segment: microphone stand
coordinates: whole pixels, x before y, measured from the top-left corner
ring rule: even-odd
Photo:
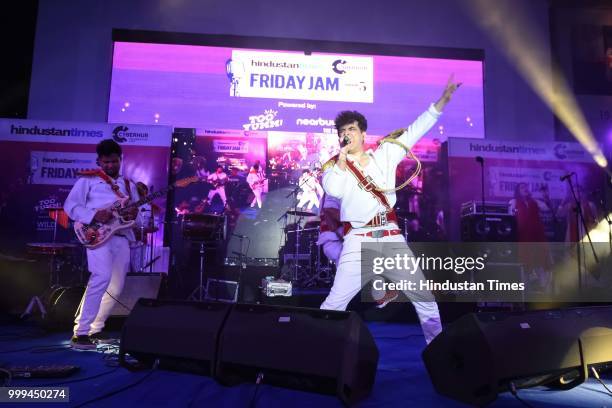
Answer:
[[[602,195],[600,198],[600,203],[602,207],[605,218],[608,224],[608,238],[609,244],[610,254],[612,254],[612,220],[609,215],[608,208],[607,192],[604,187],[602,190]],[[606,173],[605,177],[606,179],[605,186],[608,188],[610,188],[609,176]]]
[[[295,234],[295,242],[294,263],[294,267],[293,282],[296,283],[299,281],[299,255],[300,241],[299,243],[300,235],[300,224],[302,220],[302,216],[296,217],[295,227],[296,225]],[[295,195],[295,201],[297,201],[298,190],[303,188],[301,187],[308,182],[308,178],[305,178],[302,182],[297,184],[296,188],[285,197],[288,198],[292,195]],[[295,203],[295,208],[297,212],[297,203]],[[312,175],[308,176],[312,178]]]
[[[589,231],[588,231],[582,210],[580,201],[578,196],[577,196],[570,176],[566,178],[570,188],[575,205],[576,219],[576,237],[577,265],[579,291],[583,290],[582,289],[582,257],[581,253],[580,230],[580,224],[583,227],[587,237],[592,250],[595,261],[599,264],[599,261],[592,242]]]
[[[483,230],[486,234],[487,227],[486,229],[486,220],[485,197],[485,186],[484,163],[484,158],[480,156],[476,156],[476,161],[480,164],[481,170],[481,203],[482,207],[481,218],[481,223]],[[482,240],[486,240],[486,236],[484,236]]]
[[[238,235],[240,242],[239,261],[239,265],[238,284],[236,298],[238,303],[242,301],[242,275],[243,271],[246,267],[246,263],[243,259],[244,256],[243,251],[243,245],[244,235]],[[231,235],[237,236],[237,234],[233,234]]]

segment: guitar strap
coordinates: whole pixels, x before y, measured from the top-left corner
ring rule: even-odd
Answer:
[[[115,183],[111,177],[106,174],[103,170],[99,169],[95,169],[91,170],[84,170],[77,173],[78,175],[85,176],[98,176],[109,185],[114,193],[121,199],[125,198],[125,196],[120,190],[119,185]],[[128,193],[128,197],[131,202],[132,196],[128,178],[124,176],[124,182],[126,189]]]
[[[124,183],[126,190],[128,194],[128,197],[129,201],[132,201],[132,195],[130,186],[129,182],[130,183],[129,179],[126,177],[124,177]]]
[[[392,209],[389,203],[385,194],[380,191],[377,187],[375,183],[370,176],[365,176],[349,159],[346,162],[347,167],[352,175],[357,179],[359,187],[369,193],[373,195],[375,199],[386,208],[389,213]]]

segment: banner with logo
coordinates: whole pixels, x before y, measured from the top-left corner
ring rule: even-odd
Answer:
[[[485,200],[506,205],[514,198],[518,185],[524,182],[532,197],[542,202],[547,201],[552,207],[545,216],[551,218],[561,205],[571,199],[571,193],[568,187],[568,175],[576,189],[596,206],[600,207],[604,175],[588,153],[578,143],[558,142],[530,142],[484,141],[472,139],[450,139],[447,143],[449,180],[449,203],[447,220],[452,239],[459,239],[460,212],[462,203],[482,200],[481,171],[484,170]],[[558,219],[559,223],[564,224],[566,219]]]
[[[53,212],[62,208],[66,197],[78,177],[77,173],[82,170],[96,168],[96,144],[105,139],[113,139],[121,145],[123,151],[122,174],[136,182],[142,182],[153,191],[167,186],[172,129],[167,126],[149,126],[125,124],[92,123],[1,119],[0,124],[0,149],[5,157],[0,162],[0,239],[7,251],[23,253],[28,242],[74,242],[75,238],[71,227],[66,228],[52,218]],[[163,221],[166,200],[160,200],[155,202],[160,211],[155,218]],[[162,239],[155,239],[161,245]]]
[[[232,96],[263,98],[354,102],[373,103],[374,66],[372,57],[348,55],[306,55],[302,53],[282,53],[266,51],[233,50],[229,70],[234,85],[230,91]]]

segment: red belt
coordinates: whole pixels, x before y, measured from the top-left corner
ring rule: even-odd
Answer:
[[[392,236],[399,235],[401,234],[401,230],[397,229],[392,229],[394,230],[378,230],[372,231],[365,233],[359,234],[355,234],[353,235],[362,236],[376,238],[382,238],[388,236]]]
[[[378,214],[367,223],[363,227],[374,227],[385,226],[389,224],[389,223],[393,223],[398,224],[398,219],[396,214],[394,210],[389,211],[391,212],[386,213],[386,222],[383,222],[380,215]],[[352,228],[351,222],[344,222],[344,235],[347,235]],[[358,234],[361,235],[363,234]]]

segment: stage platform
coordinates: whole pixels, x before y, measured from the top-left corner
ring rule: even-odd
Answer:
[[[225,387],[216,383],[212,378],[182,373],[159,370],[132,372],[117,366],[116,357],[111,348],[107,352],[73,351],[68,347],[70,332],[48,333],[39,328],[35,322],[19,322],[5,317],[0,320],[0,366],[70,364],[80,366],[80,371],[68,378],[51,380],[33,379],[13,379],[10,386],[67,386],[70,392],[70,406],[81,406],[84,402],[89,407],[127,406],[168,407],[319,407],[341,407],[342,403],[334,397],[273,387],[263,383],[257,390],[255,384],[245,384],[233,387]],[[368,322],[368,326],[374,337],[380,352],[380,359],[374,388],[371,396],[357,406],[364,407],[393,407],[402,406],[431,407],[459,407],[465,405],[438,395],[434,390],[420,356],[425,344],[420,328],[417,324],[401,323]],[[585,384],[568,391],[554,391],[541,387],[519,391],[519,396],[533,407],[595,407],[610,406],[611,397],[600,384],[591,378]],[[517,407],[522,405],[510,393],[503,393],[490,407]],[[612,387],[612,376],[608,375],[602,378],[608,387]]]

